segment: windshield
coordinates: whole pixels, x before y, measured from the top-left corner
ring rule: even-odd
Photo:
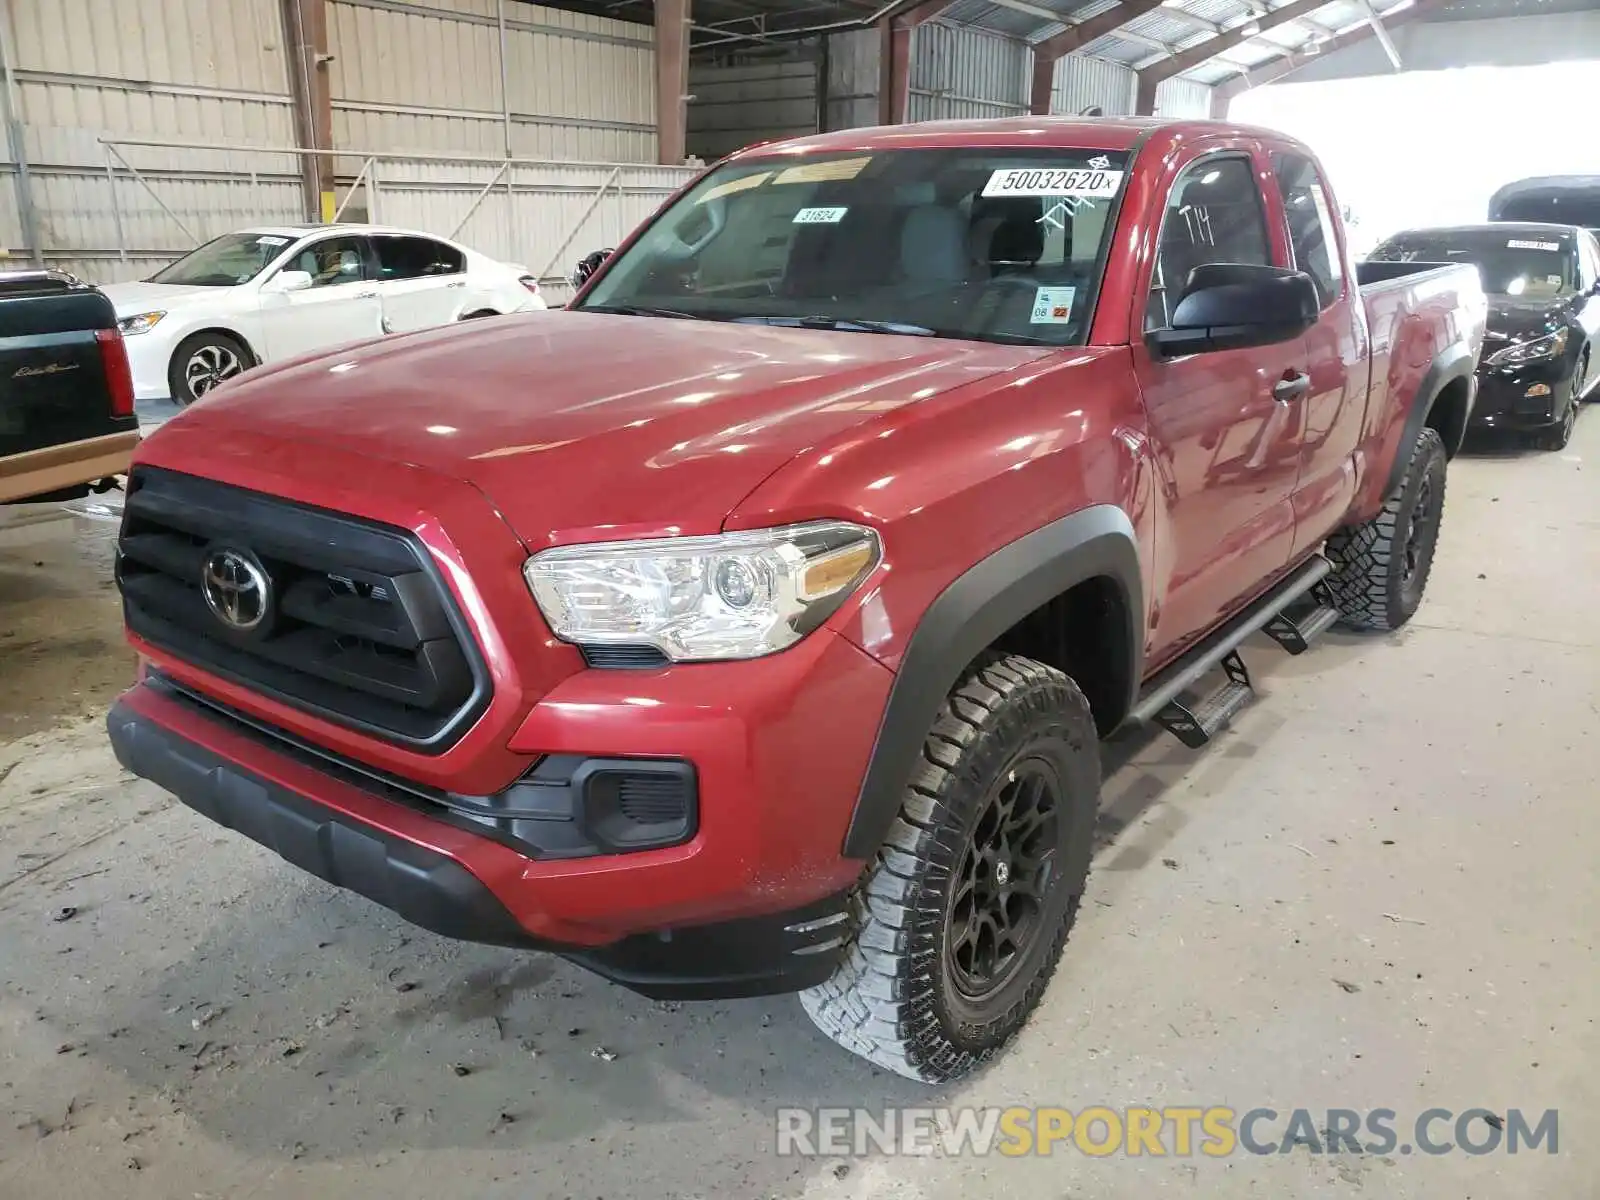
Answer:
[[[1377,261],[1460,262],[1478,265],[1484,291],[1492,295],[1550,298],[1575,290],[1577,268],[1575,243],[1570,235],[1535,229],[1531,231],[1512,229],[1440,231],[1400,235],[1383,243],[1369,257]]]
[[[294,239],[286,236],[251,233],[233,233],[211,240],[151,277],[150,282],[166,284],[200,286],[234,286],[249,282],[272,262]]]
[[[608,269],[579,307],[589,311],[651,312],[680,317],[964,338],[983,341],[1069,345],[1083,342],[1100,277],[1113,204],[1122,186],[1126,153],[968,149],[907,150],[737,162],[712,171],[657,220]]]

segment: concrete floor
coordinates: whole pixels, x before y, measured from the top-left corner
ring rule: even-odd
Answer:
[[[97,720],[130,673],[108,576],[114,512],[13,512],[0,539],[0,1197],[384,1197],[554,1197],[1071,1198],[1384,1196],[1478,1200],[1600,1197],[1600,1156],[1588,1135],[1600,1113],[1600,989],[1596,715],[1600,699],[1600,415],[1589,414],[1567,454],[1482,453],[1454,464],[1442,548],[1425,607],[1408,629],[1388,639],[1333,635],[1298,660],[1268,646],[1248,650],[1265,696],[1210,753],[1191,754],[1164,737],[1117,744],[1091,897],[1043,1008],[1010,1054],[974,1082],[931,1095],[852,1060],[814,1033],[792,999],[697,1006],[653,1005],[550,958],[443,942],[307,877],[118,771]],[[1089,1158],[1069,1149],[1050,1158],[780,1159],[772,1153],[776,1106],[892,1103],[1394,1108],[1404,1123],[1428,1107],[1560,1110],[1561,1153],[1487,1156]]]

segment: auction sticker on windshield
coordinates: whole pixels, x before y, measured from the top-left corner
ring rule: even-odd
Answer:
[[[1508,241],[1507,245],[1509,249],[1536,250],[1550,252],[1558,252],[1561,248],[1560,243],[1513,239]]]
[[[1035,301],[1030,320],[1031,324],[1070,324],[1076,288],[1068,286],[1042,286],[1037,288]]]
[[[1095,198],[1108,198],[1116,195],[1125,174],[1120,170],[1011,168],[996,170],[981,191],[984,197],[1007,196]]]
[[[849,209],[845,207],[809,207],[800,209],[793,219],[793,224],[837,224],[842,221]]]
[[[264,246],[275,247],[287,245],[291,239],[284,237],[267,235],[257,237],[256,244]]]

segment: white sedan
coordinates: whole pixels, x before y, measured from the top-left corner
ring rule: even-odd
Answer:
[[[131,362],[137,399],[171,398],[182,406],[191,403],[221,382],[253,366],[388,333],[418,330],[464,319],[545,308],[536,280],[521,266],[503,264],[441,238],[405,230],[365,225],[261,227],[228,234],[206,243],[144,282],[102,286],[113,302]]]

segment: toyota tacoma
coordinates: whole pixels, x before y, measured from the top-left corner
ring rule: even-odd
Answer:
[[[1418,609],[1441,525],[1446,467],[1470,416],[1487,302],[1472,267],[1385,263],[1359,276],[1312,153],[1280,135],[1221,123],[1028,118],[838,132],[748,149],[704,172],[596,268],[568,309],[392,338],[262,370],[221,387],[146,440],[131,475],[117,574],[142,678],[108,716],[111,739],[125,766],[298,866],[448,937],[554,951],[651,997],[727,997],[794,991],[823,1032],[880,1066],[929,1082],[959,1078],[996,1053],[1028,1019],[1056,966],[1087,883],[1101,772],[1099,739],[1125,722],[1151,722],[1200,747],[1252,697],[1240,642],[1261,630],[1295,653],[1334,623],[1393,630]]]

